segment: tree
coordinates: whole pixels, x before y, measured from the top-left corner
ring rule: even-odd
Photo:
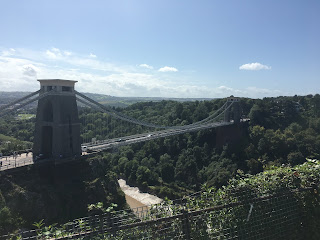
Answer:
[[[208,167],[206,171],[207,178],[207,182],[209,186],[213,186],[220,187],[226,185],[228,181],[234,174],[237,168],[237,165],[230,160],[231,159],[224,158],[217,162],[212,162]]]
[[[287,157],[288,163],[289,163],[294,166],[295,165],[303,163],[305,160],[305,159],[301,152],[292,152],[290,153],[289,153]]]
[[[319,94],[315,94],[312,99],[313,108],[313,112],[315,117],[320,117],[320,96]]]
[[[265,133],[265,129],[264,127],[259,125],[256,125],[250,128],[250,138],[251,138],[253,143],[257,144],[262,137],[263,137]]]
[[[171,163],[164,163],[160,165],[160,171],[161,177],[165,182],[170,183],[174,181],[174,172],[175,174],[174,165]]]
[[[118,168],[121,173],[123,173],[125,170],[125,165],[129,162],[128,158],[124,157],[121,157],[118,161]]]
[[[246,161],[248,169],[250,174],[256,174],[263,171],[263,166],[261,162],[255,159],[252,158]]]
[[[187,154],[187,152],[184,152],[184,153],[180,155],[177,162],[176,161],[175,172],[175,179],[181,182],[184,182],[190,186],[197,183],[197,175],[198,169],[197,164],[195,160],[192,155]]]
[[[250,121],[250,123],[252,126],[257,125],[263,125],[264,121],[264,116],[262,115],[264,115],[262,110],[260,106],[256,104],[254,104],[250,111],[249,115]]]
[[[147,185],[153,185],[157,183],[158,177],[155,172],[151,172],[150,169],[144,166],[139,166],[136,172],[136,178],[137,182],[142,184],[143,183],[145,182],[149,184]]]

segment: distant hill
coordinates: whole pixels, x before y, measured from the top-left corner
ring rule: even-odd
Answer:
[[[151,102],[149,101],[158,102],[164,100],[170,100],[182,102],[191,101],[197,101],[210,100],[213,98],[172,98],[150,97],[117,97],[108,95],[89,93],[83,93],[87,96],[97,101],[102,104],[107,105],[109,105],[115,107],[126,107],[135,103],[140,102]],[[7,104],[15,100],[23,97],[31,93],[32,92],[1,92],[0,90],[0,105],[5,104]]]
[[[15,100],[23,97],[31,93],[32,92],[4,92],[0,91],[0,104],[6,104],[11,102]]]

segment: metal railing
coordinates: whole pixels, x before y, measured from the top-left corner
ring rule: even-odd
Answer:
[[[313,192],[314,187],[289,190],[280,193],[255,197],[248,192],[243,192],[241,197],[236,193],[232,193],[224,204],[214,204],[210,206],[213,202],[220,203],[213,198],[225,198],[225,196],[218,196],[214,193],[210,193],[200,196],[190,196],[184,199],[177,201],[177,204],[159,204],[135,209],[104,213],[74,220],[59,227],[51,227],[21,232],[17,234],[11,234],[0,237],[0,239],[12,239],[15,237],[18,239],[299,239],[303,234],[304,214],[304,210],[300,200],[304,198],[304,194],[309,194]],[[200,202],[199,208],[195,208],[195,200]],[[192,202],[193,208],[190,207]]]

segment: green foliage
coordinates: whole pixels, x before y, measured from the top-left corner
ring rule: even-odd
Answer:
[[[59,228],[42,227],[40,237],[55,236],[74,237],[78,234],[88,235],[91,239],[163,239],[165,230],[165,239],[173,239],[184,236],[187,232],[192,239],[228,239],[232,238],[249,239],[271,238],[296,239],[303,238],[313,240],[319,239],[320,233],[319,223],[320,211],[319,193],[320,181],[320,161],[309,159],[306,163],[292,167],[277,167],[254,176],[238,171],[236,178],[231,179],[228,185],[219,189],[203,184],[201,193],[186,196],[176,204],[167,198],[160,204],[151,206],[148,212],[141,215],[139,219],[132,214],[125,211],[112,212],[102,215],[94,222],[90,220],[80,219],[73,221],[72,227],[67,230],[67,223]],[[89,207],[103,209],[101,202]],[[97,237],[91,236],[90,232],[95,232]],[[113,219],[118,219],[115,223]],[[135,226],[135,222],[140,224]]]
[[[118,153],[106,154],[112,163],[112,170],[132,184],[138,186],[153,185],[170,187],[170,182],[195,191],[200,190],[200,185],[206,182],[211,186],[220,187],[226,184],[229,179],[234,176],[237,168],[246,173],[256,174],[275,165],[288,164],[295,165],[304,162],[306,158],[320,158],[320,121],[315,108],[317,96],[295,96],[293,97],[265,98],[261,100],[241,99],[242,115],[250,117],[250,128],[246,131],[246,124],[239,128],[241,132],[240,137],[223,147],[218,145],[220,140],[217,136],[224,136],[228,139],[233,137],[235,131],[239,131],[234,127],[226,127],[220,130],[214,129],[149,141],[124,147]],[[210,101],[181,103],[172,101],[138,103],[124,109],[117,109],[126,115],[146,121],[162,125],[175,125],[191,123],[204,118],[217,109],[223,104],[224,99]],[[110,138],[121,132],[113,120],[106,115],[91,111],[83,110],[82,117],[87,116],[94,126],[96,121],[102,122],[102,128],[112,128],[106,137]],[[125,131],[127,135],[135,133],[142,129],[129,125]],[[90,134],[95,135],[95,129],[89,130],[91,125],[89,123],[88,128]],[[164,190],[156,192],[163,194],[170,191]],[[224,132],[219,135],[217,131]],[[124,124],[121,128],[126,128]]]
[[[295,165],[303,163],[305,160],[305,159],[302,154],[301,152],[291,152],[290,154],[289,152],[287,159],[289,164],[290,163],[291,165]]]
[[[0,119],[0,133],[6,136],[11,136],[19,140],[32,142],[33,138],[34,128],[35,118],[25,119],[16,119],[12,116],[10,115],[8,116]]]
[[[118,206],[117,204],[113,203],[112,202],[108,208],[104,208],[103,202],[99,202],[94,204],[89,204],[88,206],[88,210],[89,214],[100,214],[105,213],[114,212],[115,210]]]
[[[35,222],[32,224],[35,228],[36,226],[36,229],[40,229],[45,225],[44,220],[45,219],[41,219],[39,222]]]
[[[200,195],[186,197],[187,205],[187,209],[197,210],[217,206],[226,205],[222,210],[218,210],[209,215],[202,217],[200,222],[194,221],[191,226],[195,229],[193,233],[195,237],[202,235],[208,234],[208,231],[201,231],[201,226],[206,230],[208,226],[213,231],[217,231],[218,235],[223,237],[223,233],[229,234],[228,230],[235,228],[238,229],[249,229],[239,234],[244,238],[248,238],[253,226],[254,230],[251,234],[258,234],[265,230],[264,236],[273,236],[273,231],[280,228],[282,232],[286,231],[286,236],[290,239],[295,239],[302,236],[306,239],[318,239],[320,235],[320,196],[319,192],[320,182],[320,161],[310,159],[303,164],[292,167],[277,167],[254,176],[238,171],[236,177],[229,180],[227,184],[222,188],[217,189],[204,184]],[[269,205],[267,200],[261,202],[257,201],[253,204],[253,211],[251,217],[253,222],[249,221],[248,214],[249,210],[248,206],[256,199],[263,198],[267,199],[270,195],[271,199]],[[303,216],[294,220],[296,225],[287,222],[292,213],[293,210],[296,215]],[[170,209],[178,214],[181,210],[181,207],[178,206]],[[263,228],[263,222],[268,220],[269,228]],[[232,207],[228,207],[228,203],[243,203]],[[163,205],[168,206],[173,206],[170,202],[164,202]],[[311,190],[301,191],[298,189],[309,188]],[[301,222],[303,222],[303,229],[301,229]],[[259,224],[255,226],[257,220]],[[274,227],[269,227],[272,223]]]
[[[209,186],[213,186],[220,187],[226,185],[229,179],[233,176],[237,169],[237,168],[236,164],[231,161],[230,159],[224,158],[223,159],[217,162],[212,162],[208,167],[206,172],[207,176],[207,183]]]
[[[180,194],[189,191],[199,191],[201,184],[207,183],[209,187],[222,188],[228,184],[228,180],[236,176],[237,171],[246,174],[256,174],[264,176],[261,172],[269,169],[273,171],[275,166],[289,165],[293,167],[304,162],[306,158],[320,158],[320,116],[319,112],[320,96],[316,95],[287,97],[267,98],[259,100],[241,99],[242,114],[250,119],[250,128],[246,129],[246,124],[218,129],[214,129],[149,141],[124,147],[113,153],[104,153],[91,162],[92,172],[96,175],[105,176],[105,179],[95,178],[87,180],[85,189],[99,189],[103,192],[110,182],[114,183],[118,176],[124,177],[129,183],[147,188],[162,197],[176,198]],[[161,125],[183,125],[195,122],[204,118],[222,106],[224,99],[208,101],[198,101],[181,103],[173,101],[149,102],[134,104],[126,108],[116,110],[131,117]],[[84,140],[95,137],[99,140],[116,137],[120,134],[127,135],[139,133],[150,130],[128,124],[117,125],[119,120],[112,119],[109,115],[86,109],[80,109],[80,120],[86,122],[82,127]],[[34,120],[5,121],[0,119],[0,131],[4,137],[11,136],[20,141],[31,141],[32,131],[30,127]],[[270,176],[266,179],[276,186],[276,182],[290,184],[274,173],[279,177]],[[111,195],[107,193],[106,202],[116,202]],[[285,177],[296,184],[301,180]],[[239,137],[235,137],[235,141],[230,140],[239,131]],[[248,186],[243,181],[238,184]],[[260,194],[251,189],[254,195]],[[221,136],[225,136],[224,141]]]
[[[0,208],[0,229],[2,232],[7,231],[13,230],[12,229],[12,225],[14,225],[14,219],[9,208],[7,206]]]
[[[15,151],[23,150],[31,148],[32,144],[32,143],[26,141],[22,141],[13,137],[6,136],[2,134],[0,134],[0,153],[2,153],[4,155],[9,155],[13,153]]]
[[[103,203],[103,206],[110,206],[113,208],[122,208],[126,206],[124,194],[119,190],[119,186],[117,180],[117,175],[111,171],[107,161],[102,161],[100,156],[95,156],[95,159],[89,159],[67,164],[54,166],[46,166],[39,168],[35,166],[12,174],[1,175],[0,188],[1,188],[0,201],[0,234],[5,234],[22,228],[29,229],[36,220],[37,224],[41,219],[45,219],[45,224],[61,223],[65,222],[69,219],[79,218],[88,214],[87,204],[99,202]],[[112,210],[107,208],[102,210],[110,211]],[[110,203],[117,202],[117,206]],[[3,202],[1,196],[3,196]]]

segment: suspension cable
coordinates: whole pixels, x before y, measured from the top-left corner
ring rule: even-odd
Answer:
[[[14,101],[6,105],[0,107],[0,111],[1,111],[16,104],[25,100],[32,97],[33,96],[39,93],[41,91],[39,90],[37,91],[32,93],[24,97]]]
[[[103,105],[76,91],[75,91],[77,95],[81,97],[90,102],[90,103],[87,102],[79,98],[76,99],[87,105],[95,108],[100,109],[105,112],[116,118],[129,122],[148,127],[154,128],[167,129],[171,129],[184,128],[187,126],[193,126],[211,121],[217,117],[214,117],[218,112],[226,106],[227,102],[221,107],[213,114],[206,118],[196,123],[191,124],[183,126],[163,126],[150,123],[132,118],[125,115],[116,111],[109,107]],[[219,116],[221,115],[220,113]]]
[[[30,100],[24,103],[21,103],[20,105],[10,109],[8,109],[5,111],[4,112],[0,112],[0,117],[1,117],[8,114],[9,113],[16,110],[21,108],[35,101],[39,100],[48,95],[53,91],[55,90],[51,90],[51,91],[41,94],[37,97]],[[34,93],[33,92],[32,96],[38,93],[38,91]],[[24,100],[23,101],[27,99],[26,97],[22,99]],[[27,97],[30,98],[30,97],[31,96]],[[11,103],[10,105],[12,105]]]

